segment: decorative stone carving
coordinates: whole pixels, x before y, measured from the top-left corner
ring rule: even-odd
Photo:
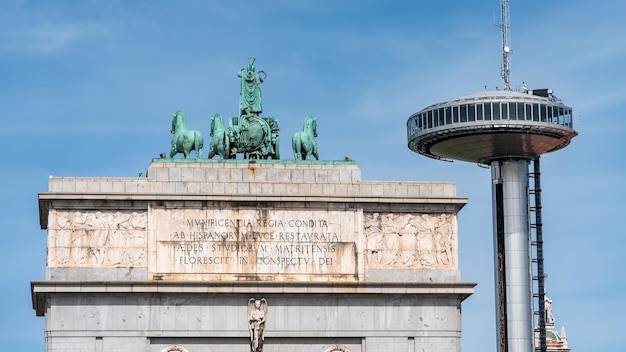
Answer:
[[[174,346],[169,346],[162,350],[161,352],[188,352],[188,350],[181,346],[177,345],[172,345]]]
[[[553,327],[554,325],[555,320],[552,309],[552,300],[545,296],[544,299],[545,319],[545,324]]]
[[[268,309],[268,304],[265,298],[258,299],[250,298],[248,302],[247,313],[250,336],[251,352],[262,352],[263,348],[265,325]]]
[[[342,345],[333,345],[325,350],[324,352],[351,352],[348,348]]]
[[[554,327],[555,323],[555,318],[553,314],[552,300],[545,296],[544,299],[544,310],[546,337],[546,345],[548,351],[563,352],[569,352],[569,350],[565,327],[562,327],[560,334],[559,334]],[[539,332],[535,331],[535,345],[537,352],[540,348],[541,342]]]
[[[56,210],[51,218],[48,263],[49,268],[62,266],[71,267],[122,267],[145,266],[147,257],[147,212],[117,211],[113,212],[84,210],[80,211]]]
[[[430,268],[434,269],[445,268],[457,268],[457,228],[456,217],[451,214],[441,214],[437,215],[425,214],[409,214],[379,213],[364,213],[365,257],[368,268],[397,268],[401,269]]]

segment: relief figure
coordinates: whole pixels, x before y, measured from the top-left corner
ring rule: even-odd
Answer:
[[[81,212],[57,211],[55,215],[56,224],[52,226],[54,242],[49,250],[53,253],[49,259],[49,265],[85,265],[108,266],[133,266],[145,263],[147,252],[146,213],[129,212],[85,211]]]
[[[442,266],[452,266],[456,264],[455,262],[453,246],[454,246],[453,229],[452,219],[450,215],[446,214],[438,215],[435,236],[435,245],[438,264]]]
[[[380,218],[380,214],[376,212],[377,213],[368,213],[364,214],[366,243],[366,260],[368,264],[379,264],[382,260],[383,241],[381,223]]]
[[[384,214],[381,222],[383,235],[383,263],[387,265],[394,265],[397,261],[399,254],[399,232],[398,227],[396,223],[396,218],[393,213]]]
[[[455,266],[457,262],[456,251],[456,216],[450,214],[378,213],[364,213],[365,257],[366,264],[371,267],[382,268],[394,267],[399,268],[442,268]]]

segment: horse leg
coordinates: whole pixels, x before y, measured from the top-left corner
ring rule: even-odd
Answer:
[[[228,159],[229,157],[229,147],[230,141],[226,132],[222,132],[221,137],[221,143],[218,143],[218,154],[220,155],[221,159]]]
[[[298,144],[297,144],[294,150],[294,156],[295,160],[303,160],[305,159],[305,155],[302,151],[301,146]]]
[[[210,144],[209,149],[208,159],[212,159],[215,155],[218,155],[220,150],[219,147],[219,142],[216,138],[218,137],[214,136],[211,140]]]
[[[221,146],[217,146],[217,147],[211,149],[208,158],[211,159],[216,155],[220,155],[218,156],[222,159],[225,159],[224,155],[224,151],[222,147]]]
[[[312,155],[316,158],[314,159],[319,160],[317,146],[317,144],[315,140],[313,140],[313,142]]]
[[[202,157],[203,141],[203,137],[201,133],[197,131],[195,132],[194,133],[194,145],[196,149],[196,159],[201,159]]]
[[[303,133],[303,137],[301,143],[302,147],[302,160],[306,160],[312,153],[312,145],[311,145],[309,136],[307,134]]]
[[[298,139],[299,135],[297,132],[293,137],[292,140],[292,147],[294,155],[294,159],[297,160],[299,159],[301,153],[300,146],[301,144],[299,138]]]
[[[173,137],[171,143],[170,158],[172,158],[178,153],[177,148],[176,141],[176,137]]]
[[[197,159],[201,159],[202,157],[202,150],[203,146],[202,143],[198,144],[197,141],[196,141],[192,147],[191,150],[195,150],[195,158]]]
[[[192,133],[188,133],[183,136],[182,146],[182,150],[184,154],[185,158],[189,158],[190,154],[191,151],[194,150],[194,144],[195,140],[193,135]]]
[[[273,159],[279,160],[280,158],[279,141],[278,136],[275,141],[274,150],[275,151],[274,154],[272,158]]]
[[[302,140],[299,145],[299,148],[300,160],[306,160],[307,158],[307,153],[306,146]]]

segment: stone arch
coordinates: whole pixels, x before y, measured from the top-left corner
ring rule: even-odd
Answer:
[[[345,346],[340,344],[336,344],[327,348],[324,352],[352,352]]]
[[[189,352],[188,350],[181,346],[177,345],[171,345],[160,351],[163,352]]]

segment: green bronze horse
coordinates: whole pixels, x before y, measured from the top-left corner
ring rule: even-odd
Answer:
[[[210,135],[212,138],[211,140],[208,158],[211,159],[216,155],[219,155],[223,159],[230,159],[230,141],[227,130],[226,131],[224,120],[220,114],[216,114],[211,120],[211,126]]]
[[[187,123],[184,115],[182,111],[178,111],[173,114],[171,133],[174,134],[171,143],[171,147],[170,158],[172,158],[178,153],[183,153],[185,158],[188,158],[191,151],[195,150],[196,159],[202,158],[203,137],[201,132],[194,130],[189,130],[187,127]]]
[[[312,155],[317,160],[319,160],[317,148],[317,143],[315,139],[317,136],[317,124],[316,120],[317,119],[310,115],[305,118],[303,130],[295,133],[292,138],[292,144],[295,160],[306,160],[308,155]]]

